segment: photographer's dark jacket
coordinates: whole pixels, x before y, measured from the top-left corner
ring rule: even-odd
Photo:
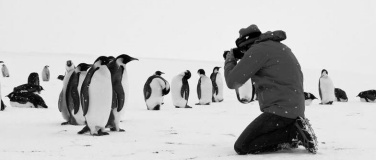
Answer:
[[[250,78],[254,81],[261,111],[275,114],[283,117],[294,118],[300,116],[304,117],[305,104],[304,103],[303,76],[300,65],[290,48],[279,42],[287,38],[283,31],[280,31],[263,33],[257,41],[249,48],[242,59],[238,62],[233,58],[226,59],[224,70],[226,83],[231,90],[241,86],[243,84]]]

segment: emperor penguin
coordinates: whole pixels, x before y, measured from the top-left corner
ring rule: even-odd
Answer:
[[[48,108],[48,107],[42,97],[32,92],[11,92],[10,94],[5,97],[8,97],[10,100],[10,104],[12,107],[31,108]]]
[[[0,100],[1,102],[0,107],[0,111],[3,111],[6,107],[6,106],[3,102],[1,92],[1,81],[0,84]],[[0,63],[5,63],[2,61],[0,61]]]
[[[375,103],[376,101],[375,102],[376,98],[376,90],[365,90],[367,91],[363,91],[358,94],[357,97],[360,97],[360,101],[363,102],[370,102]]]
[[[2,73],[3,77],[9,77],[9,71],[5,64],[2,64]]]
[[[104,56],[99,56],[95,61],[92,66],[89,70],[83,82],[80,94],[83,111],[86,121],[86,126],[77,134],[82,134],[88,131],[93,135],[100,136],[110,134],[104,131],[110,115],[111,111],[113,95],[113,89],[111,77],[111,73],[108,67],[109,59]]]
[[[185,71],[177,75],[172,79],[171,84],[171,92],[173,105],[177,108],[193,108],[187,104],[188,102],[189,94],[190,92],[188,80],[191,76],[191,72],[188,70]]]
[[[71,117],[70,124],[75,125],[84,125],[85,123],[85,118],[83,115],[83,111],[82,106],[80,102],[80,92],[82,85],[87,73],[87,71],[91,66],[91,65],[84,63],[80,63],[74,70],[74,71],[70,77],[68,83],[66,92],[67,102]]]
[[[304,92],[305,102],[305,106],[307,106],[311,105],[312,101],[316,99],[317,99],[313,94],[308,92]]]
[[[125,54],[122,54],[115,58],[111,56],[109,57],[108,57],[110,61],[108,65],[107,65],[111,73],[111,76],[113,91],[112,109],[106,127],[111,129],[109,130],[114,131],[124,132],[125,130],[120,128],[120,122],[123,118],[125,109],[124,108],[127,104],[128,99],[129,95],[129,87],[128,76],[126,67],[127,66],[125,65],[134,60],[139,60],[137,59]]]
[[[49,81],[50,77],[50,75],[49,66],[47,65],[45,66],[44,67],[42,71],[42,80],[45,81]]]
[[[66,69],[65,75],[63,81],[63,87],[60,93],[59,98],[58,104],[58,108],[61,113],[63,117],[63,119],[67,122],[64,122],[60,125],[75,124],[74,120],[72,116],[73,104],[73,100],[71,94],[68,90],[68,87],[72,89],[72,85],[68,86],[69,81],[70,81],[72,75],[75,75],[74,69],[75,71],[75,66],[71,60],[68,60],[66,63],[65,69]],[[76,98],[76,102],[77,104],[77,100]]]
[[[39,85],[40,85],[39,76],[39,74],[35,72],[33,72],[29,74],[28,80],[28,84]]]
[[[198,72],[197,72],[200,77],[198,81],[197,88],[197,93],[199,101],[196,105],[210,105],[210,103],[212,100],[212,89],[213,91],[212,81],[205,75],[205,71],[203,69],[199,69]]]
[[[328,75],[328,71],[325,69],[323,69],[321,73],[321,76],[319,80],[319,95],[320,93],[321,103],[319,104],[330,105],[334,102],[335,98],[335,90],[334,85],[331,79]]]
[[[147,80],[144,85],[143,94],[144,92],[144,99],[146,103],[148,111],[149,110],[160,110],[161,105],[163,105],[163,101],[164,95],[167,95],[170,91],[170,87],[169,83],[160,75],[164,74],[164,73],[160,71],[156,71],[154,75],[150,76]]]
[[[213,71],[210,76],[211,82],[212,80],[213,89],[212,94],[213,94],[212,98],[212,102],[222,102],[223,100],[223,82],[221,73],[219,71],[220,67],[214,67]]]
[[[256,96],[255,92],[255,88],[252,80],[250,79],[248,79],[243,85],[237,88],[235,88],[235,90],[238,101],[244,104],[250,103],[250,102],[254,101]]]
[[[348,98],[346,92],[343,90],[339,88],[335,88],[335,93],[336,101],[341,102],[348,102]]]

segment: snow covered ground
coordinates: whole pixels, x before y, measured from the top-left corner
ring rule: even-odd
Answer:
[[[356,96],[360,91],[375,89],[376,75],[340,70],[327,69],[336,87],[346,90],[350,102],[337,102],[329,106],[318,105],[319,100],[313,101],[312,105],[306,107],[306,116],[310,119],[319,141],[319,149],[317,155],[309,154],[302,146],[297,149],[257,155],[237,155],[233,149],[233,144],[241,132],[254,118],[260,114],[258,103],[242,104],[237,101],[235,92],[225,87],[224,102],[211,104],[210,106],[194,106],[197,101],[196,87],[198,79],[197,70],[203,67],[209,76],[214,66],[223,66],[223,62],[197,61],[162,59],[149,59],[130,55],[141,60],[128,63],[127,67],[130,85],[130,96],[124,119],[120,126],[127,132],[110,132],[110,136],[95,137],[88,134],[78,136],[77,132],[84,126],[60,125],[63,119],[57,107],[59,94],[62,87],[62,81],[58,80],[57,76],[64,73],[64,67],[66,60],[72,60],[76,65],[81,62],[92,63],[97,56],[65,54],[58,55],[38,54],[18,54],[2,53],[0,59],[6,63],[10,73],[10,78],[0,77],[2,98],[4,102],[8,107],[0,113],[0,158],[5,160],[18,159],[40,160],[45,159],[147,159],[264,159],[272,160],[277,159],[301,160],[306,159],[349,159],[376,159],[376,124],[376,104],[360,102]],[[173,76],[182,72],[187,69],[191,70],[192,76],[189,82],[191,90],[189,104],[193,109],[177,109],[173,107],[170,94],[165,97],[165,102],[160,111],[147,111],[142,92],[143,86],[147,78],[157,70],[163,71],[165,80],[171,81]],[[32,72],[41,73],[45,65],[50,65],[51,78],[49,82],[40,81],[45,90],[41,94],[49,108],[45,109],[25,108],[12,108],[6,95],[10,93],[14,87],[27,82],[28,75]],[[313,93],[318,98],[318,81],[322,68],[304,68],[305,91]],[[300,62],[303,67],[305,62]]]

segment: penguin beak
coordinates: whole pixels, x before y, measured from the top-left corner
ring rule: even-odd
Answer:
[[[0,63],[5,63],[2,61],[0,61]]]
[[[131,57],[131,61],[134,60],[140,61],[139,60],[139,59]]]

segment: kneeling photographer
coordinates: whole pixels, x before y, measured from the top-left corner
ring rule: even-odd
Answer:
[[[317,139],[309,123],[304,114],[305,111],[303,87],[303,76],[300,65],[290,48],[280,42],[286,39],[286,35],[284,31],[267,32],[262,34],[256,25],[250,25],[249,27],[240,29],[239,33],[240,35],[236,42],[237,48],[224,53],[225,61],[224,72],[225,78],[228,88],[233,89],[238,88],[250,78],[254,83],[259,103],[260,109],[262,113],[246,127],[235,143],[234,148],[238,154],[254,154],[275,151],[288,148],[296,148],[302,144],[310,153],[316,153],[317,149]]]

